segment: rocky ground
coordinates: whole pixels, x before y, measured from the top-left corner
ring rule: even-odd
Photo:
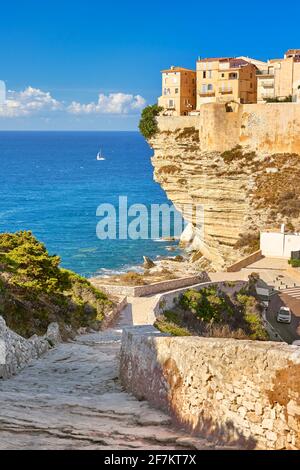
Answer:
[[[105,288],[105,285],[126,285],[131,286],[151,284],[153,283],[198,275],[203,273],[203,265],[198,263],[198,260],[193,261],[193,254],[187,251],[180,255],[163,257],[154,261],[148,258],[146,263],[138,267],[138,272],[130,272],[125,274],[100,276],[91,280],[91,282],[96,279],[97,283],[95,285]],[[99,279],[101,279],[101,283],[99,283]]]
[[[173,427],[169,416],[153,408],[146,402],[137,400],[122,389],[118,377],[118,358],[122,328],[133,320],[127,309],[123,314],[117,326],[102,332],[78,336],[75,341],[60,344],[12,379],[0,382],[0,449],[171,449],[210,448],[214,445],[205,440],[192,438],[186,433]]]

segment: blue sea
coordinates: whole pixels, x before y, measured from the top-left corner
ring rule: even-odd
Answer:
[[[96,233],[96,226],[100,219],[96,215],[97,207],[104,202],[118,205],[118,196],[128,196],[128,203],[159,204],[168,202],[165,194],[159,185],[153,181],[153,170],[150,160],[152,151],[141,135],[136,132],[0,132],[0,232],[12,232],[20,230],[31,230],[37,238],[45,243],[50,253],[60,255],[63,266],[87,277],[99,274],[127,271],[143,262],[143,254],[153,258],[169,254],[165,247],[171,243],[155,240],[98,240]],[[100,147],[107,160],[97,161],[96,156]]]

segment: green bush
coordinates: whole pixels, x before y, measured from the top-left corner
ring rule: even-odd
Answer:
[[[44,334],[50,322],[57,321],[63,329],[68,325],[75,329],[81,326],[90,326],[95,327],[99,326],[106,313],[112,308],[113,304],[104,293],[98,290],[86,279],[71,271],[60,268],[60,258],[49,254],[45,246],[35,238],[30,231],[21,231],[16,233],[6,233],[0,234],[0,314],[4,316],[8,326],[21,335],[28,337],[34,334]]]
[[[300,259],[291,259],[287,262],[293,267],[296,268],[300,267]]]
[[[192,335],[190,331],[186,328],[179,326],[171,321],[170,321],[163,316],[162,317],[158,317],[154,325],[157,329],[163,333],[169,334],[173,336],[190,336]]]
[[[213,286],[213,287],[204,288],[198,291],[192,289],[188,290],[184,293],[180,299],[179,303],[181,307],[191,311],[193,313],[199,318],[207,322],[212,321],[217,322],[221,321],[224,314],[231,316],[233,312],[231,307],[222,294],[218,292],[217,288]]]
[[[12,275],[12,282],[21,286],[33,288],[47,292],[61,292],[71,286],[67,272],[63,271],[59,268],[60,260],[59,256],[50,256],[47,251],[44,245],[35,238],[30,231],[21,231],[14,234],[8,233],[0,234],[0,264],[3,270],[10,272]]]
[[[156,104],[153,105],[150,105],[145,108],[142,112],[140,121],[139,125],[139,129],[143,136],[147,139],[151,138],[152,137],[157,133],[158,129],[156,118],[158,114],[164,109]]]

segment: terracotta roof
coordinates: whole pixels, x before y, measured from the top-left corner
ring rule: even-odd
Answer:
[[[252,63],[240,58],[226,57],[227,58],[221,57],[219,57],[221,58],[210,58],[198,60],[198,62],[212,62],[214,61],[222,63],[229,63],[230,68],[239,68],[243,66],[245,66],[249,64],[255,66],[255,64],[251,64]]]
[[[255,66],[255,65],[243,59],[238,59],[239,58],[235,59],[230,59],[229,64],[230,62],[230,68],[238,68],[249,65],[249,64]]]
[[[286,55],[297,54],[295,55],[300,54],[300,49],[289,49],[286,53]]]
[[[163,73],[168,72],[187,71],[190,72],[195,72],[196,74],[195,70],[187,69],[188,68],[174,66],[174,67],[160,71]]]

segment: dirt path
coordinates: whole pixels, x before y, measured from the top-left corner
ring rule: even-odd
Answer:
[[[167,415],[150,407],[147,402],[140,402],[122,390],[118,377],[118,357],[122,326],[132,323],[132,312],[129,307],[122,315],[118,326],[102,332],[80,336],[74,342],[61,344],[21,372],[18,376],[6,381],[0,381],[0,449],[174,449],[207,448],[211,446],[206,440],[192,439],[185,433],[173,428]]]

